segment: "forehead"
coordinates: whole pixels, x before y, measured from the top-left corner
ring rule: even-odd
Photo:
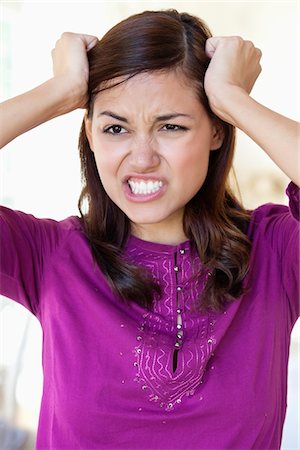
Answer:
[[[168,107],[189,106],[196,104],[199,106],[200,102],[195,83],[190,80],[178,70],[170,70],[168,71],[159,71],[140,73],[130,78],[126,77],[115,78],[106,82],[100,88],[100,92],[96,95],[95,104],[104,106],[104,104],[115,105],[149,107]]]

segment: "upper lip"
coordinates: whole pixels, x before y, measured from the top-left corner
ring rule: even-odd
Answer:
[[[145,181],[162,181],[164,180],[163,177],[159,177],[158,175],[144,174],[130,174],[125,176],[124,176],[122,180],[123,183],[127,183],[130,179],[140,181],[144,180]]]

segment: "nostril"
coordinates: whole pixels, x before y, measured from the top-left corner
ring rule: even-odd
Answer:
[[[149,143],[139,144],[138,143],[132,147],[131,151],[129,156],[131,165],[138,168],[145,170],[146,169],[157,167],[160,161],[159,155],[153,146],[149,145]]]

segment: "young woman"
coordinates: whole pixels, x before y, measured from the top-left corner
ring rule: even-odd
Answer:
[[[2,104],[2,146],[26,131],[50,119],[78,108],[87,108],[79,139],[83,186],[79,202],[80,217],[70,217],[60,222],[35,217],[3,207],[1,211],[1,293],[25,305],[40,321],[43,329],[44,388],[36,448],[50,449],[279,449],[286,407],[287,368],[290,333],[299,313],[298,285],[299,215],[297,154],[298,124],[258,104],[249,95],[259,73],[261,52],[249,42],[237,37],[212,37],[206,25],[196,17],[171,11],[143,12],[115,25],[100,41],[93,36],[64,33],[53,51],[54,77],[33,90]],[[235,126],[240,128],[260,146],[292,180],[288,188],[290,207],[268,204],[250,212],[245,210],[230,190],[227,181],[233,158]]]

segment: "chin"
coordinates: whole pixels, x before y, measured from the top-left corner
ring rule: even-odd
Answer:
[[[162,224],[166,225],[168,223],[173,224],[176,222],[180,222],[182,225],[183,216],[182,212],[176,211],[175,213],[171,211],[169,213],[165,211],[167,210],[162,211],[158,211],[157,208],[152,209],[148,205],[148,208],[144,208],[144,210],[137,213],[137,211],[131,211],[125,210],[124,212],[132,223],[138,225],[157,225]]]
[[[128,217],[131,222],[137,225],[152,225],[162,223],[167,218],[161,217],[156,217],[145,215],[141,216],[131,215],[126,216]]]

